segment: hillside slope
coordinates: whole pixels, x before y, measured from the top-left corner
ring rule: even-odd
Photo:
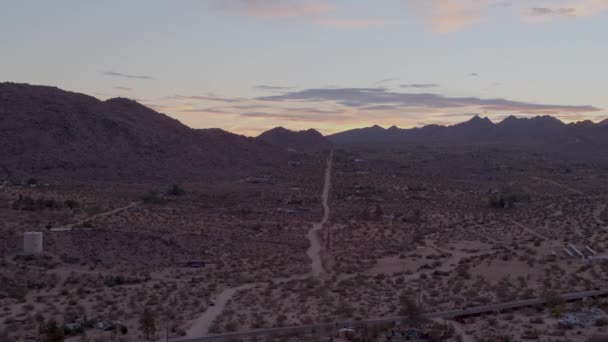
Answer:
[[[304,152],[313,152],[325,150],[331,148],[331,142],[319,132],[313,129],[309,129],[304,131],[293,131],[280,127],[276,127],[259,135],[256,139],[266,142],[270,144],[288,149],[293,149]]]
[[[37,176],[48,178],[67,178],[79,180],[139,180],[202,179],[224,175],[247,173],[250,169],[270,167],[281,164],[278,160],[285,160],[284,152],[265,143],[217,129],[201,130],[192,129],[165,115],[156,112],[132,100],[118,98],[102,101],[86,95],[64,91],[53,87],[8,83],[0,83],[0,176],[15,178]]]

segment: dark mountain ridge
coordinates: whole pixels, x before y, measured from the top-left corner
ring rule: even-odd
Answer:
[[[533,151],[556,152],[584,157],[597,157],[606,158],[608,153],[608,126],[605,121],[598,123],[584,121],[567,124],[551,116],[540,116],[529,118],[519,118],[510,116],[495,124],[487,118],[475,116],[468,121],[449,126],[431,125],[417,128],[405,129],[393,127],[386,129],[376,125],[371,127],[351,130],[330,135],[328,139],[336,145],[348,145],[393,147],[404,146],[409,144],[446,146],[491,144],[515,147]]]
[[[101,101],[91,96],[65,91],[52,87],[0,82],[0,176],[15,178],[37,176],[44,178],[68,178],[76,180],[132,180],[141,181],[154,180],[205,179],[209,177],[242,173],[246,170],[280,165],[286,157],[284,152],[264,142],[215,129],[198,130],[189,128],[178,121],[129,99],[117,98]]]
[[[259,135],[256,139],[266,142],[273,145],[304,152],[315,152],[331,148],[331,142],[319,132],[317,130],[311,129],[300,131],[294,131],[286,129],[282,127],[276,127]]]

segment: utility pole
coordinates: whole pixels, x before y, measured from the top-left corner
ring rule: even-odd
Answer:
[[[169,323],[170,317],[168,314],[166,317],[166,342],[170,341],[169,340]]]

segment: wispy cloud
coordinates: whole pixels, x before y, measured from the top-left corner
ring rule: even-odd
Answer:
[[[555,15],[562,16],[573,16],[576,14],[576,10],[573,8],[559,8],[553,9],[555,8],[541,7],[534,7],[529,10],[529,15],[534,16],[551,16]]]
[[[401,84],[400,87],[403,88],[414,88],[423,89],[436,88],[440,86],[438,84],[430,83],[414,83],[412,84]]]
[[[126,91],[131,91],[132,89],[132,88],[121,86],[114,86],[114,88],[119,90]]]
[[[372,111],[393,111],[400,110],[400,108],[399,106],[391,105],[374,105],[376,106],[372,106],[362,107],[361,110]]]
[[[393,26],[397,24],[393,21],[391,21],[380,19],[349,19],[327,18],[315,20],[316,22],[322,26],[328,27],[343,28],[363,28],[380,27]]]
[[[235,103],[244,101],[246,99],[240,98],[232,98],[220,97],[209,95],[196,95],[192,96],[182,95],[175,95],[171,97],[173,99],[184,100],[205,101],[216,102]]]
[[[282,19],[286,19],[301,18],[319,26],[335,28],[352,29],[393,26],[396,22],[378,18],[340,18],[329,16],[337,11],[337,7],[327,1],[313,0],[212,0],[210,3],[212,8],[227,13],[261,18]]]
[[[259,112],[246,112],[239,115],[243,117],[265,119],[275,119],[288,121],[309,122],[317,122],[338,121],[346,119],[346,118],[338,113],[329,113],[321,116],[317,115],[309,115],[311,114],[306,112],[302,113],[295,113],[289,114],[281,113]]]
[[[127,74],[113,71],[105,71],[101,73],[106,76],[117,77],[129,79],[139,79],[150,80],[154,80],[154,78],[150,76],[140,75]]]
[[[379,80],[375,82],[374,81],[374,85],[379,86],[384,84],[393,82],[398,81],[401,79],[398,77],[390,77],[392,78],[387,78]]]
[[[601,109],[588,105],[579,106],[575,105],[562,105],[540,104],[496,98],[492,99],[485,99],[474,97],[447,97],[442,95],[429,93],[400,93],[388,91],[382,88],[321,88],[319,89],[307,89],[274,96],[261,97],[257,100],[264,101],[328,102],[330,102],[353,108],[369,108],[370,106],[389,105],[402,108],[426,108],[443,109],[476,108],[487,110],[538,113],[562,113],[566,112],[573,113],[582,113],[599,111]]]
[[[212,1],[212,8],[230,13],[240,14],[257,17],[286,18],[309,16],[319,15],[333,10],[335,6],[322,2],[315,2],[296,0],[216,0]]]
[[[225,110],[214,108],[190,108],[186,109],[183,109],[182,112],[193,113],[212,113],[219,114],[230,113],[230,112]]]
[[[292,87],[281,86],[261,85],[257,85],[253,87],[255,90],[266,91],[284,91],[289,90],[294,88]]]
[[[527,21],[538,22],[563,18],[579,18],[592,16],[604,12],[608,11],[608,0],[571,0],[569,1],[554,1],[552,2],[544,1],[541,5],[528,8],[524,16]]]

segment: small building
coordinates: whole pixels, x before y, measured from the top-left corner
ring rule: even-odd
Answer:
[[[23,249],[23,253],[26,255],[40,254],[43,253],[43,232],[24,232]]]

